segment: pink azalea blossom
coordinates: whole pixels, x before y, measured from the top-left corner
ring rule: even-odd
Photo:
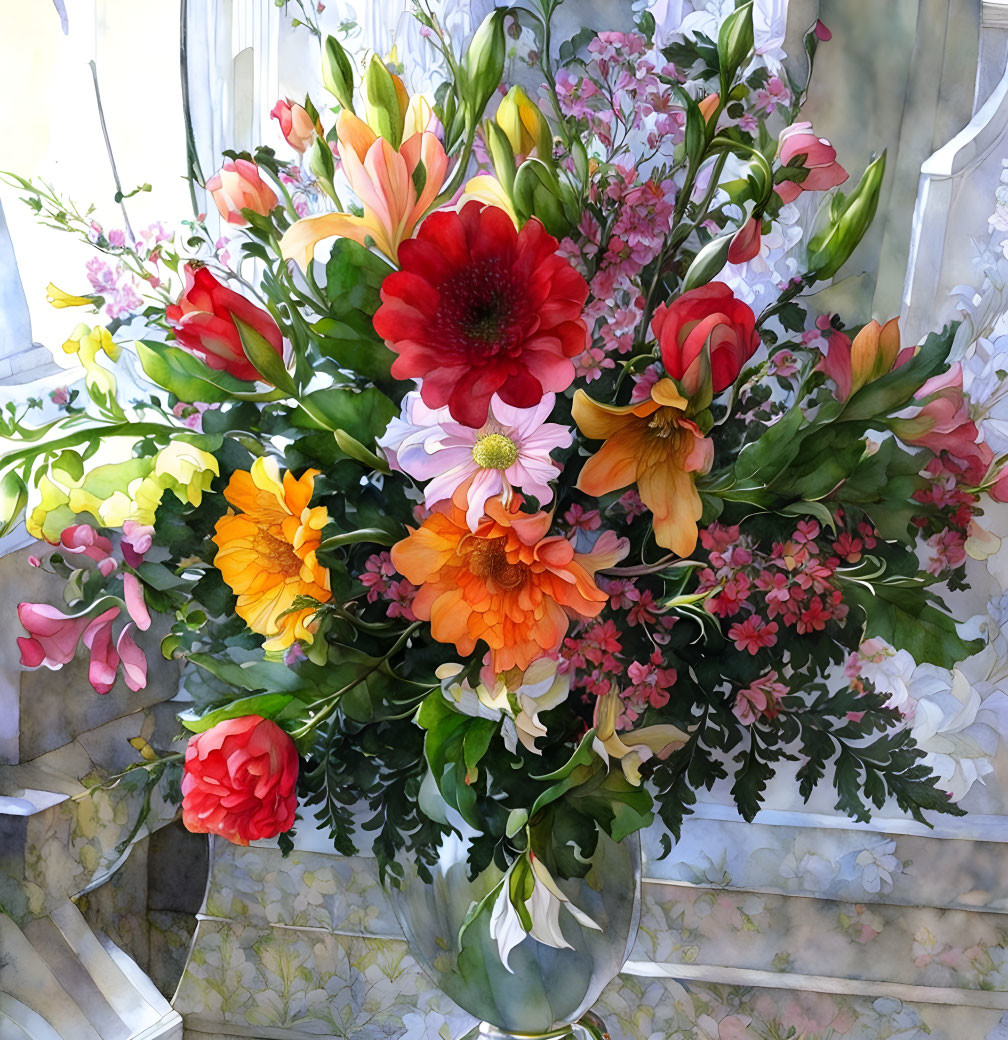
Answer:
[[[147,662],[144,652],[137,646],[130,632],[131,625],[127,623],[121,631],[116,644],[116,652],[122,664],[124,680],[129,689],[135,692],[145,688],[147,684]]]
[[[552,450],[569,446],[573,440],[569,428],[545,421],[554,407],[555,395],[548,394],[533,408],[518,408],[505,404],[494,394],[487,420],[478,430],[453,421],[447,408],[431,409],[421,400],[419,392],[407,394],[403,419],[394,419],[378,443],[386,452],[391,465],[420,481],[429,481],[425,489],[426,508],[451,498],[466,484],[467,522],[474,531],[483,516],[486,501],[498,494],[508,503],[516,487],[535,497],[543,506],[554,498],[549,482],[559,475],[560,467],[549,457]]]
[[[778,673],[772,670],[737,692],[733,712],[743,724],[750,725],[761,717],[770,720],[776,717],[780,709],[779,700],[789,692],[786,685],[777,681]]]
[[[142,585],[135,575],[128,572],[123,575],[124,589],[124,597],[127,609],[133,621],[141,631],[145,631],[150,627],[151,619],[147,609]]]

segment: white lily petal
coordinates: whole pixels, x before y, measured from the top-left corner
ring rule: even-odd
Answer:
[[[497,944],[500,959],[507,970],[513,974],[514,970],[509,965],[510,952],[527,937],[519,917],[510,900],[508,883],[505,878],[492,910],[489,928],[490,934]]]

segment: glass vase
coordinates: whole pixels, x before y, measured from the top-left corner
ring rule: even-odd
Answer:
[[[581,879],[555,879],[567,898],[600,926],[599,930],[584,927],[565,909],[560,910],[560,927],[571,949],[550,947],[528,936],[510,951],[509,968],[501,960],[496,942],[489,932],[493,899],[466,928],[460,949],[457,934],[471,907],[485,897],[501,880],[503,872],[492,866],[470,882],[464,841],[453,834],[445,838],[431,884],[424,883],[409,866],[401,888],[391,890],[392,905],[415,959],[443,992],[482,1023],[467,1034],[462,1040],[562,1040],[600,1040],[607,1035],[601,1021],[589,1011],[608,984],[617,976],[630,953],[640,919],[640,840],[636,833],[618,844],[602,833],[587,876]]]

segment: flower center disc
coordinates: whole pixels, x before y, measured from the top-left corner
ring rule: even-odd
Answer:
[[[518,450],[516,444],[509,438],[503,434],[493,433],[478,438],[472,448],[472,456],[477,465],[485,469],[505,470],[514,464],[518,457]]]
[[[489,540],[475,539],[467,563],[473,574],[487,581],[493,581],[500,589],[514,589],[524,583],[528,570],[524,564],[508,562],[502,538]]]

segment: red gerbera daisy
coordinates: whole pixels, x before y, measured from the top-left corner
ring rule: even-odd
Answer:
[[[385,277],[373,326],[398,355],[391,372],[399,379],[422,378],[421,397],[430,408],[447,406],[454,420],[476,429],[487,421],[490,400],[495,392],[505,404],[523,408],[536,406],[545,393],[565,391],[576,375],[571,359],[585,350],[588,329],[580,316],[589,288],[567,261],[556,255],[557,243],[535,218],[518,231],[504,210],[470,201],[459,212],[439,211],[426,218],[415,238],[404,241],[398,250],[401,270]]]

